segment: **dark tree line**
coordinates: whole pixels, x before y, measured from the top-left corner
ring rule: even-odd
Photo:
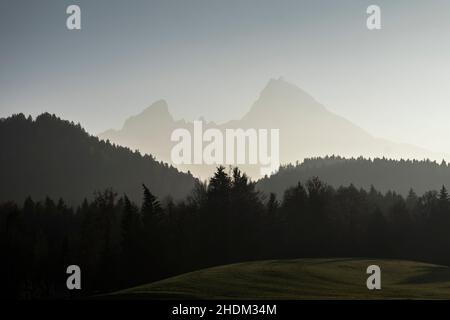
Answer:
[[[383,194],[372,188],[368,191],[351,186],[334,188],[315,178],[287,189],[280,201],[272,194],[266,197],[255,190],[255,184],[237,169],[228,172],[221,166],[207,184],[197,184],[191,195],[182,201],[175,202],[169,198],[158,200],[144,184],[142,205],[138,206],[125,195],[120,196],[111,190],[97,193],[92,201],[85,200],[78,208],[69,208],[63,200],[36,202],[29,198],[21,205],[10,202],[0,204],[0,244],[2,285],[0,289],[3,296],[21,298],[70,297],[74,295],[89,295],[116,290],[161,279],[173,275],[211,266],[251,260],[311,257],[350,257],[393,258],[418,260],[450,265],[450,198],[444,186],[439,192],[431,191],[419,197],[411,190],[406,198],[391,191]],[[72,264],[80,265],[82,272],[82,291],[74,293],[66,289],[66,267]]]
[[[356,158],[344,158],[337,156],[322,157],[305,159],[302,163],[292,164],[281,166],[278,172],[273,175],[264,178],[258,181],[257,189],[268,194],[272,192],[282,197],[284,191],[289,187],[293,186],[299,181],[304,181],[315,176],[335,187],[351,184],[369,190],[371,185],[383,193],[393,189],[406,197],[412,185],[418,194],[422,194],[429,190],[439,189],[443,185],[450,185],[450,166],[445,161],[439,162],[427,160],[398,160],[383,158],[366,159],[362,157]]]

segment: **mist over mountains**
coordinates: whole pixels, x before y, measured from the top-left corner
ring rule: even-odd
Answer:
[[[373,136],[348,120],[329,111],[306,92],[282,79],[271,79],[262,91],[259,97],[244,116],[240,119],[220,124],[205,121],[202,126],[206,129],[215,127],[223,132],[227,129],[279,129],[280,143],[280,160],[281,164],[301,162],[306,158],[336,155],[349,158],[362,156],[368,158],[382,157],[396,159],[428,159],[440,161],[445,158],[444,154],[431,152],[425,149],[406,144],[393,142]],[[168,106],[164,99],[156,102],[139,114],[126,120],[121,130],[109,130],[100,134],[99,137],[144,153],[148,153],[165,162],[172,163],[169,152],[176,143],[170,140],[173,129],[184,128],[192,132],[194,123],[181,120],[176,121],[171,115]],[[205,180],[213,174],[216,165],[183,165],[176,166],[181,170],[190,172]],[[241,169],[255,179],[261,178],[260,165],[247,165],[240,165]]]
[[[160,100],[139,114],[126,120],[121,130],[110,130],[100,135],[100,139],[89,135],[82,127],[48,114],[42,114],[35,119],[19,114],[0,120],[0,147],[5,151],[0,154],[2,166],[0,170],[0,201],[23,201],[28,195],[40,201],[47,196],[57,199],[61,197],[72,204],[78,204],[94,192],[111,188],[121,194],[125,193],[137,203],[141,197],[141,184],[145,183],[157,197],[163,198],[169,195],[175,199],[184,199],[192,190],[198,177],[205,180],[211,177],[218,165],[192,165],[172,166],[170,154],[174,143],[170,139],[173,129],[184,128],[192,132],[194,123],[172,118],[166,101]],[[444,156],[420,148],[376,138],[344,118],[330,112],[306,92],[282,80],[271,80],[261,93],[259,98],[243,118],[218,125],[212,122],[203,122],[204,128],[216,128],[222,131],[235,128],[250,129],[280,129],[280,163],[295,163],[295,165],[283,165],[277,173],[258,181],[257,188],[266,194],[275,193],[280,199],[286,189],[315,176],[335,187],[353,184],[358,187],[368,190],[372,185],[382,192],[390,190],[405,194],[412,188],[419,194],[425,191],[450,185],[450,169],[446,163],[439,164]],[[260,178],[260,165],[246,165],[237,166],[255,180]],[[430,159],[439,161],[419,161],[389,160],[389,158]],[[180,172],[179,170],[188,171],[194,174]]]

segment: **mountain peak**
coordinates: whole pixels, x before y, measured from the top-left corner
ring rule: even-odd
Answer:
[[[325,108],[320,104],[310,95],[306,92],[298,87],[280,77],[277,79],[270,79],[266,86],[262,91],[258,99],[244,118],[245,120],[254,119],[270,119],[287,117],[289,118],[293,116],[308,113],[313,113],[325,110]]]
[[[126,120],[123,129],[135,130],[139,128],[144,128],[149,125],[154,126],[159,126],[165,123],[172,123],[174,120],[171,114],[170,114],[167,102],[164,100],[158,100],[142,111],[141,113]]]
[[[168,106],[167,102],[163,99],[162,99],[155,102],[141,112],[141,115],[151,114],[152,115],[157,115],[168,114],[170,115]]]
[[[276,79],[270,79],[268,83],[261,93],[260,99],[275,99],[279,101],[287,100],[293,100],[299,102],[308,102],[315,101],[313,97],[303,90],[291,83],[287,81],[282,77]]]

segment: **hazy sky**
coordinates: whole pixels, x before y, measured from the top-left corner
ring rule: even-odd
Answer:
[[[111,128],[119,128],[126,118],[140,111],[162,97],[168,101],[171,111],[176,118],[194,119],[200,116],[219,122],[240,117],[246,112],[270,78],[282,77],[307,91],[331,110],[349,119],[377,136],[401,142],[407,142],[438,151],[450,153],[450,1],[378,0],[329,1],[205,0],[152,1],[130,0],[48,1],[0,0],[0,117],[20,112],[33,115],[48,111],[82,124],[92,134]],[[66,6],[77,3],[82,9],[82,31],[66,30]],[[366,27],[366,7],[377,3],[382,9],[382,31],[369,31]]]

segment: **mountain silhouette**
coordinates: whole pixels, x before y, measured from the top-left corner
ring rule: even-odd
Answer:
[[[242,121],[252,121],[259,120],[264,122],[268,120],[279,120],[285,118],[285,113],[296,113],[300,112],[307,116],[319,112],[326,111],[324,107],[315,101],[313,97],[301,89],[281,79],[276,80],[271,79],[261,93],[259,99],[254,104],[248,113],[243,117]],[[267,114],[271,114],[274,118],[267,119]],[[282,108],[278,110],[277,108]]]
[[[144,153],[156,155],[157,159],[169,163],[170,161],[170,149],[168,148],[169,140],[165,143],[161,143],[160,137],[170,137],[170,133],[179,126],[183,126],[185,124],[175,122],[169,111],[166,101],[161,100],[154,103],[139,114],[126,120],[121,130],[109,130],[99,136],[102,138],[107,139],[120,145],[128,147],[134,150],[138,150]]]
[[[23,114],[15,115],[5,119],[0,119],[0,147],[3,151],[0,155],[0,182],[0,201],[22,201],[29,196],[36,200],[42,200],[47,196],[54,199],[62,198],[71,204],[79,205],[85,197],[92,196],[94,192],[111,188],[120,194],[127,194],[130,199],[139,202],[142,196],[142,184],[144,183],[159,197],[171,196],[176,199],[184,198],[192,189],[196,180],[192,175],[180,172],[172,166],[156,161],[151,155],[142,155],[127,148],[116,146],[89,135],[80,126],[46,113],[39,116],[34,120],[30,117],[26,118]],[[137,117],[131,127],[135,129],[141,117]],[[147,111],[153,113],[156,107]]]
[[[217,124],[210,122],[203,124],[204,129],[211,128],[217,128],[223,132],[227,129],[279,129],[280,143],[280,158],[281,164],[295,163],[311,157],[324,157],[328,155],[337,155],[345,157],[383,157],[395,159],[423,159],[442,160],[446,155],[432,152],[425,149],[406,144],[393,142],[375,137],[348,120],[328,110],[305,91],[282,79],[271,79],[261,93],[258,99],[241,119],[229,121],[223,124]],[[99,137],[147,153],[153,154],[159,159],[171,163],[170,150],[176,143],[170,140],[171,132],[177,128],[185,128],[192,133],[193,123],[184,121],[174,121],[170,115],[166,102],[159,101],[140,114],[128,119],[121,130],[114,131],[110,130],[100,134]],[[215,165],[181,165],[177,167],[184,171],[189,171],[205,180],[214,171]],[[257,179],[261,177],[260,165],[246,165],[239,166],[253,178]]]

